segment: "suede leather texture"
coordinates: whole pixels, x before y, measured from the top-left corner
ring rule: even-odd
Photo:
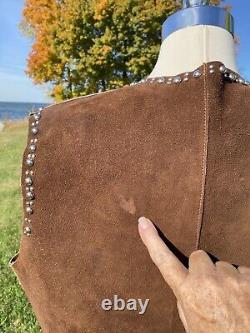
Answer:
[[[163,280],[140,239],[137,229],[137,220],[141,215],[150,218],[158,228],[163,239],[184,264],[188,266],[188,257],[195,249],[203,249],[216,258],[238,265],[250,266],[249,190],[250,186],[249,162],[250,142],[250,87],[227,81],[219,71],[220,61],[201,65],[202,76],[178,84],[142,83],[67,101],[44,109],[40,120],[35,165],[30,168],[25,165],[30,140],[34,137],[31,132],[32,115],[30,116],[27,146],[23,154],[22,181],[23,206],[25,210],[25,170],[34,170],[34,189],[35,197],[34,212],[31,216],[32,235],[28,236],[22,234],[19,251],[10,264],[28,298],[44,333],[133,333],[185,333],[178,315],[174,294]],[[145,315],[140,315],[135,311],[104,311],[101,307],[101,301],[106,298],[113,299],[114,294],[124,299],[150,299]],[[208,67],[213,63],[216,73],[211,74]]]

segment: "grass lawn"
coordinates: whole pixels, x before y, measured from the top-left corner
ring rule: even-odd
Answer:
[[[32,312],[31,307],[26,298],[20,286],[14,273],[8,265],[8,260],[18,252],[20,239],[22,218],[20,181],[22,156],[26,144],[27,136],[27,121],[7,123],[4,129],[0,134],[0,333],[39,333],[41,331]]]

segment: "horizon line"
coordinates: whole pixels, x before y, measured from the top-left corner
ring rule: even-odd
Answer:
[[[51,104],[54,102],[42,102],[26,101],[8,101],[0,100],[0,103],[22,103],[37,104]]]

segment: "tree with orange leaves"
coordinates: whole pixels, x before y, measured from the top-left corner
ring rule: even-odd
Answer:
[[[50,83],[52,87],[51,96],[58,100],[70,98],[115,88],[140,80],[150,72],[157,59],[161,42],[161,26],[165,19],[176,10],[179,5],[172,0],[33,0],[26,0],[23,12],[24,24],[32,34],[33,42],[32,49],[28,58],[27,73],[36,84]]]
[[[128,84],[133,81],[138,81],[150,72],[159,52],[161,37],[161,25],[166,18],[176,10],[176,2],[169,0],[47,0],[26,0],[23,15],[25,26],[32,32],[33,44],[28,58],[27,73],[36,84],[50,83],[53,88],[50,94],[57,100],[65,99],[114,88]]]

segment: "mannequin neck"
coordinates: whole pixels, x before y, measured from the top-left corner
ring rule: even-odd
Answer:
[[[215,61],[220,61],[228,68],[237,73],[235,45],[233,37],[229,32],[222,28],[213,26],[199,25],[195,26],[189,27],[177,31],[168,36],[163,42],[161,46],[159,55],[155,67],[147,78],[163,76],[174,76],[181,73],[193,71],[204,63]]]

